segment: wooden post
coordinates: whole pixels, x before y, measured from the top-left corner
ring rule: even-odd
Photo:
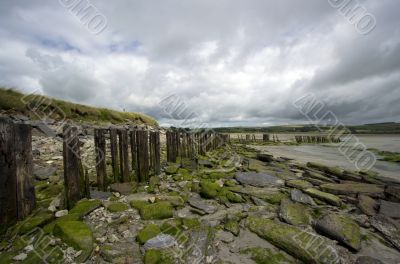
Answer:
[[[111,130],[110,128],[110,144],[111,152],[112,168],[114,180],[114,182],[119,182],[120,175],[119,172],[119,160],[118,153],[119,155],[118,148],[118,143],[117,134],[117,130],[112,128]]]
[[[129,182],[130,180],[129,166],[128,145],[128,134],[126,129],[120,129],[122,130],[118,130],[119,140],[119,147],[120,153],[119,151],[120,157],[120,165],[121,179],[120,177],[121,182]]]
[[[104,136],[105,130],[103,129],[95,129],[94,132],[95,147],[96,157],[96,166],[97,178],[98,190],[102,191],[106,191],[107,187],[106,161],[106,147],[105,134]]]
[[[31,146],[32,141],[31,136],[31,126],[23,124],[15,124],[5,118],[1,118],[0,121],[0,225],[0,230],[4,229],[18,220],[22,220],[32,212],[35,206],[36,201],[35,196],[35,191],[33,185],[33,160]]]
[[[159,132],[150,132],[150,156],[151,166],[150,166],[153,170],[154,171],[154,175],[159,175],[160,173],[160,136]]]
[[[80,149],[79,145],[78,132],[76,127],[71,127],[67,125],[63,127],[63,152],[64,174],[64,180],[67,208],[70,209],[82,198],[81,193],[81,178],[82,168],[80,160]]]
[[[135,181],[138,182],[137,173],[137,153],[136,136],[136,131],[130,131],[130,138],[131,156],[131,161],[132,171],[135,171]]]
[[[136,137],[138,152],[138,165],[137,163],[138,170],[137,174],[140,182],[144,182],[148,181],[149,175],[149,159],[148,138],[148,132],[143,130],[137,130],[136,133]]]

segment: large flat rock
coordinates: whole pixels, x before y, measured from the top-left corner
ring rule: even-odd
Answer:
[[[276,186],[280,186],[284,184],[283,180],[280,179],[275,176],[270,175],[265,173],[249,172],[238,172],[236,175],[236,180],[242,184],[245,184],[257,187]]]
[[[371,184],[359,183],[350,183],[336,184],[330,183],[332,184],[324,184],[320,186],[321,190],[327,192],[338,195],[353,195],[362,194],[367,195],[373,197],[377,197],[381,198],[385,196],[384,193],[384,187],[380,185]]]
[[[389,202],[384,200],[381,200],[380,203],[380,208],[379,213],[391,218],[398,219],[400,219],[400,203]]]

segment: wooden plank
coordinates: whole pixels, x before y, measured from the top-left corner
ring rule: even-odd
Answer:
[[[120,181],[119,164],[119,156],[118,145],[117,130],[113,128],[111,128],[110,131],[110,146],[111,154],[112,168],[114,180],[114,182],[118,182]]]
[[[129,149],[128,142],[128,131],[125,129],[120,129],[122,130],[118,130],[119,142],[120,166],[121,178],[121,182],[130,182],[129,163],[129,157],[128,153],[129,153],[128,147]]]
[[[66,125],[63,129],[63,152],[64,174],[64,182],[67,208],[70,209],[81,199],[81,177],[82,169],[80,159],[80,149],[79,144],[78,133],[77,128]]]
[[[135,171],[134,178],[133,180],[137,182],[138,182],[137,171],[137,152],[136,135],[136,131],[134,130],[129,132],[130,140],[131,158],[131,163],[132,171]]]
[[[137,130],[136,133],[136,137],[138,152],[138,178],[140,182],[147,182],[149,178],[149,158],[148,137],[148,132],[143,130]]]
[[[102,191],[106,191],[107,189],[107,183],[106,162],[106,149],[105,130],[103,129],[95,129],[94,134],[95,145],[96,159],[96,166],[97,180],[98,190]]]

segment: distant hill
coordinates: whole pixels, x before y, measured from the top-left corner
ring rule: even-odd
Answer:
[[[215,128],[216,131],[223,133],[294,133],[315,132],[319,132],[316,126],[311,124],[305,125],[286,125],[282,126],[260,127],[229,127]],[[360,125],[348,125],[347,127],[352,133],[357,134],[400,134],[400,123],[392,122],[385,123],[381,123]],[[324,126],[318,126],[319,129],[323,131],[327,131],[334,128],[332,126],[326,125]]]
[[[35,94],[26,95],[15,90],[11,89],[0,88],[0,113],[14,115],[23,115],[28,117],[31,119],[40,119],[44,117],[51,119],[58,120],[65,118],[76,122],[103,123],[121,124],[125,123],[144,124],[155,126],[159,125],[155,119],[142,113],[130,112],[122,112],[105,108],[101,108],[73,103]]]

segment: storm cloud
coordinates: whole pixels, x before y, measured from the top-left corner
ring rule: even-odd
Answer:
[[[230,126],[245,125],[258,126],[303,123],[308,120],[292,105],[295,100],[309,93],[315,94],[341,122],[355,124],[394,121],[400,121],[400,20],[398,13],[400,2],[396,0],[366,1],[352,0],[375,17],[377,25],[367,34],[360,34],[355,26],[329,0],[289,1],[256,0],[252,1],[173,0],[157,1],[119,0],[115,1],[85,0],[70,1],[32,0],[6,0],[0,2],[0,86],[13,87],[25,92],[39,91],[47,95],[72,101],[122,110],[144,112],[157,118],[162,125],[180,125],[186,116],[171,116],[159,103],[173,94],[184,103],[187,112],[194,113],[194,120],[213,126]],[[66,8],[65,2],[80,2],[90,4],[108,25],[99,34],[93,34],[86,22],[91,19]]]

